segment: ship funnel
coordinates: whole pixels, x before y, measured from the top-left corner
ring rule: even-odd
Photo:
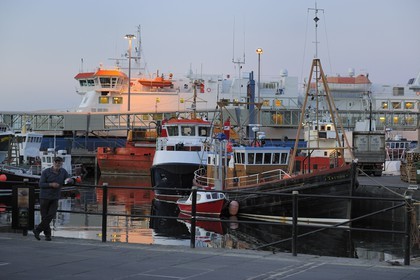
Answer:
[[[354,77],[355,75],[355,69],[353,68],[349,68],[348,70],[348,74],[350,77]]]

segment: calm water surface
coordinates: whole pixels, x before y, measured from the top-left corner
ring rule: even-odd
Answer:
[[[108,216],[107,242],[114,242],[190,246],[190,223],[185,217],[180,216],[176,204],[154,200],[153,192],[149,190],[121,189],[109,189],[109,201],[108,212],[114,214],[122,214],[146,216],[152,215],[157,217],[140,217]],[[404,257],[404,242],[403,235],[352,231],[344,229],[328,229],[298,239],[298,253],[379,260],[382,261]],[[279,240],[286,239],[291,236],[291,227],[287,225],[270,225],[238,223],[236,217],[224,218],[223,222],[197,221],[195,247],[218,248],[255,249],[286,252],[290,252],[291,245],[290,241],[278,243]],[[86,214],[58,213],[53,232],[53,236],[102,240],[101,229],[102,219],[101,215]],[[64,199],[60,201],[60,208],[64,210],[86,210],[92,213],[102,211],[102,190],[87,189],[82,191],[80,198],[72,199]],[[98,186],[105,182],[112,186],[133,186],[150,187],[150,177],[108,176],[99,179]],[[299,235],[317,228],[307,228],[299,227]],[[0,214],[1,222],[6,224],[9,218],[4,214]],[[40,220],[39,212],[36,212],[35,223],[38,224]]]

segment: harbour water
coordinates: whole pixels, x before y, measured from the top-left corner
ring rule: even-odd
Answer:
[[[190,246],[190,227],[189,220],[179,214],[176,204],[155,200],[152,191],[139,189],[121,189],[109,188],[108,193],[109,201],[107,227],[107,242],[154,244],[182,246]],[[400,259],[404,257],[404,234],[353,231],[348,229],[329,229],[305,236],[298,239],[298,254],[306,254],[379,260],[384,261],[395,259]],[[277,243],[281,240],[291,237],[291,225],[256,224],[254,220],[249,223],[239,223],[236,217],[226,217],[223,222],[203,221],[197,221],[195,247],[238,249],[252,249],[287,252],[291,252],[291,241]],[[81,191],[81,197],[64,199],[60,201],[60,209],[65,210],[79,211],[83,209],[89,212],[81,214],[60,212],[54,222],[53,236],[87,239],[102,240],[101,230],[102,216],[92,214],[101,212],[102,204],[102,190],[90,188]],[[150,176],[104,176],[99,180],[98,185],[106,183],[110,186],[143,187],[150,187]],[[9,215],[0,213],[1,224],[6,224],[11,221]],[[299,235],[317,229],[311,227],[299,227]],[[39,213],[35,212],[35,224],[39,223],[40,219]],[[137,215],[137,217],[119,216],[117,214],[128,215]],[[417,248],[412,254],[420,253]]]

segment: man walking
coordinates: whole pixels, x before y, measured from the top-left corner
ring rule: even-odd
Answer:
[[[63,158],[59,157],[54,158],[54,163],[52,167],[46,169],[41,173],[41,177],[39,182],[40,194],[39,196],[40,200],[41,222],[33,231],[34,235],[37,240],[40,240],[40,233],[44,232],[46,242],[47,241],[51,241],[51,231],[50,224],[56,215],[58,207],[58,202],[60,198],[61,192],[61,188],[65,183],[66,179],[70,177],[68,173],[62,166],[63,162]]]

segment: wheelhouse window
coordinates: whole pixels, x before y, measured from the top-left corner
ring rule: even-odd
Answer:
[[[112,103],[115,104],[123,104],[123,98],[121,97],[113,97],[112,99]]]
[[[168,136],[177,136],[179,135],[179,131],[178,126],[168,126],[167,128]]]
[[[195,136],[195,127],[193,126],[181,126],[181,130],[182,136]]]
[[[199,137],[200,136],[206,137],[210,135],[210,127],[199,126],[198,129],[199,133]]]
[[[112,88],[116,88],[118,84],[118,78],[117,77],[113,77],[112,79],[111,77],[111,86]]]
[[[280,162],[280,153],[273,153],[272,162],[272,164],[279,164]]]
[[[102,77],[98,80],[100,80],[101,87],[105,88],[109,88],[111,85],[111,79],[108,77]]]
[[[254,162],[255,154],[253,153],[248,153],[248,164],[254,164]]]
[[[283,164],[287,164],[288,162],[288,153],[281,153],[281,159],[280,163]]]
[[[273,154],[269,153],[265,153],[264,156],[264,164],[271,164],[271,155]]]
[[[262,164],[263,162],[263,153],[256,153],[255,164]]]

